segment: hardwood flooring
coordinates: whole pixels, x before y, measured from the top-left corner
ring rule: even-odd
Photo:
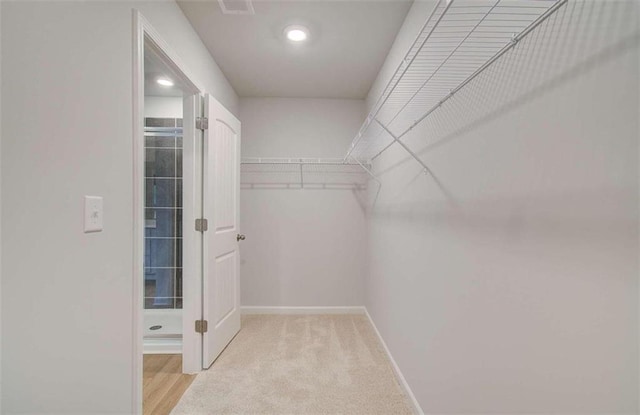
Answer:
[[[182,373],[182,356],[171,354],[153,354],[149,355],[144,355],[143,364],[143,411],[145,415],[168,415],[181,398],[183,394],[195,378],[196,375],[187,375]]]

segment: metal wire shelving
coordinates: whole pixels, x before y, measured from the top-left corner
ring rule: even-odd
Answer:
[[[371,179],[377,183],[379,193],[381,184],[371,170],[371,162],[396,142],[403,148],[429,173],[429,167],[401,140],[410,132],[474,79],[488,68],[567,2],[569,0],[439,0],[372,108],[343,159],[281,158],[246,158],[241,161],[242,183],[244,187],[285,187],[290,188],[325,187],[348,187],[363,190]]]
[[[398,142],[427,172],[429,167],[401,140],[404,136],[463,88],[569,0],[439,0],[403,59],[400,63],[354,139],[344,159],[369,163],[392,145]]]
[[[346,162],[342,159],[330,158],[242,158],[241,163],[241,184],[245,187],[308,188],[346,188],[360,190],[364,190],[371,174],[368,166],[357,161],[351,162]]]

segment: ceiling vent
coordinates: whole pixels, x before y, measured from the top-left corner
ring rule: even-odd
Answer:
[[[251,15],[255,14],[255,12],[251,0],[218,0],[220,6],[222,10],[223,14],[247,15]]]

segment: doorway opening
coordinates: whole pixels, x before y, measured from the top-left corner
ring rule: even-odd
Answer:
[[[143,321],[144,325],[143,354],[143,413],[168,414],[188,387],[195,376],[183,373],[183,216],[184,200],[183,195],[184,99],[190,95],[188,87],[181,82],[153,48],[149,39],[145,39],[144,52],[144,283]]]
[[[182,354],[183,260],[182,256],[183,250],[182,238],[183,232],[183,98],[188,89],[172,76],[170,69],[145,42],[144,55],[144,332],[144,354]]]
[[[179,399],[190,382],[183,377],[207,369],[240,330],[239,243],[245,237],[239,233],[240,153],[240,122],[220,103],[196,85],[188,75],[179,58],[140,14],[134,11],[134,211],[134,291],[135,295],[134,326],[136,357],[134,368],[135,386],[133,412],[138,413],[149,396],[157,396],[146,386],[158,384],[144,368],[143,354],[151,367],[166,365],[172,368],[172,385],[164,385],[160,389]],[[166,400],[156,404],[153,413],[161,413],[160,408],[173,408]],[[170,356],[165,360],[153,359],[149,356]]]
[[[202,335],[187,329],[193,326],[193,322],[202,318],[202,236],[190,224],[202,216],[201,190],[202,182],[202,131],[196,129],[196,118],[202,114],[202,90],[188,76],[177,55],[140,14],[134,10],[134,207],[135,211],[134,280],[135,301],[134,312],[134,327],[136,358],[134,362],[134,413],[169,413],[196,373],[202,369]]]

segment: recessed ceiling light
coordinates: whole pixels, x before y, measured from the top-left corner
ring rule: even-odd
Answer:
[[[161,77],[159,78],[157,78],[156,81],[157,83],[163,86],[168,87],[174,86],[174,82],[167,78]]]
[[[284,32],[288,40],[295,42],[301,42],[307,40],[309,36],[309,32],[307,28],[303,26],[295,25],[286,27]]]

